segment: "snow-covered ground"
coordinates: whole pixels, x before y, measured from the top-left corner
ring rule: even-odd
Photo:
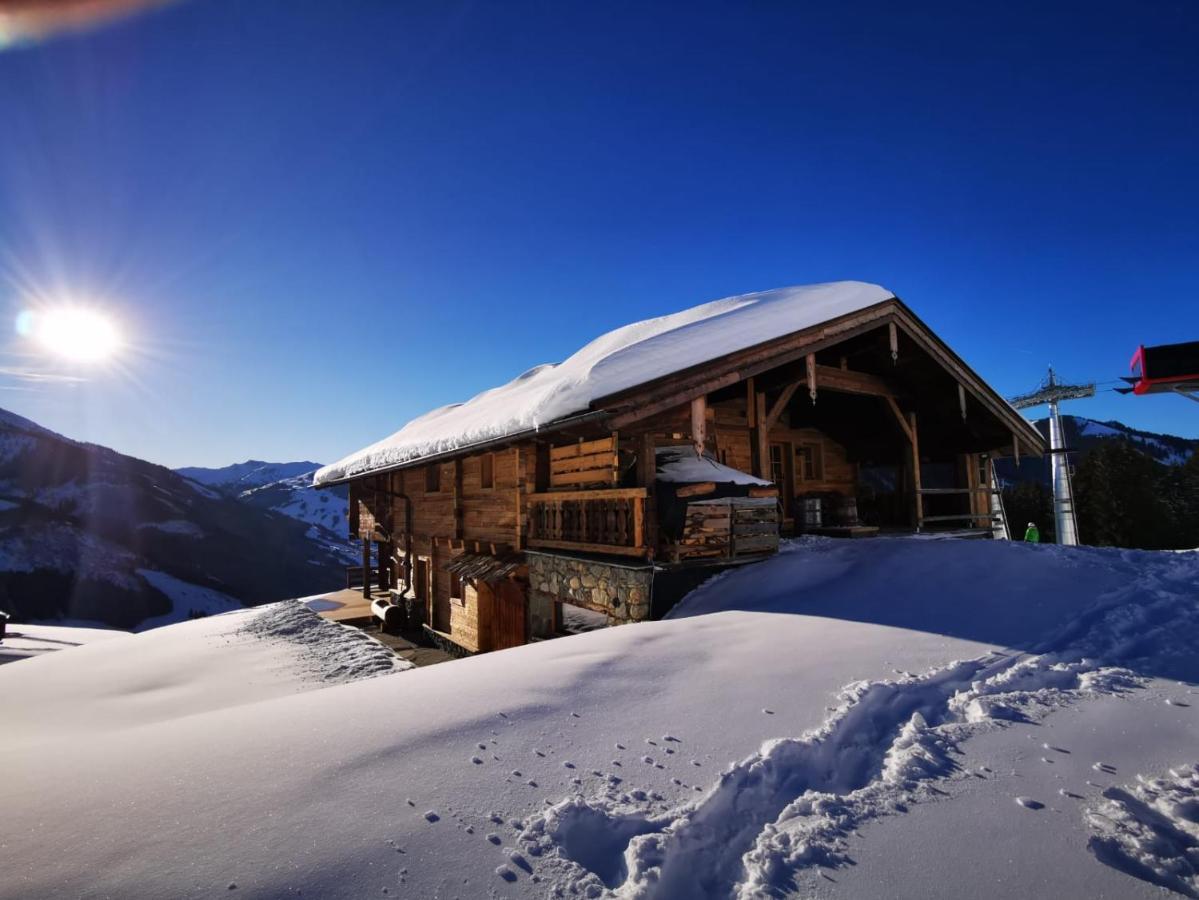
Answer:
[[[0,642],[0,664],[27,659],[94,642],[124,636],[128,632],[102,628],[50,626],[24,623],[10,626],[5,637]]]
[[[607,629],[423,669],[383,675],[367,638],[319,621],[298,603],[234,612],[0,667],[5,736],[0,745],[0,845],[6,849],[0,896],[515,897],[618,895],[624,897],[1157,897],[1164,887],[1192,897],[1199,892],[1199,659],[1199,555],[976,542],[882,540],[796,542],[774,559],[715,578],[690,596],[667,621]],[[366,651],[366,663],[339,672],[337,661]]]

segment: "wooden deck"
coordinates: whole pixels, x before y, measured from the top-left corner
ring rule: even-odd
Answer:
[[[306,605],[323,618],[338,622],[352,622],[371,618],[370,602],[375,599],[387,598],[387,592],[373,591],[371,600],[364,598],[360,589],[344,589],[312,597],[306,601]]]

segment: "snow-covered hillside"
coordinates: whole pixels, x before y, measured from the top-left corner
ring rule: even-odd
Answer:
[[[1189,439],[1174,435],[1142,431],[1112,420],[1103,422],[1083,417],[1063,415],[1067,446],[1080,451],[1080,456],[1085,456],[1089,452],[1106,441],[1117,440],[1125,441],[1151,458],[1166,465],[1182,465],[1199,449],[1199,439]],[[1040,431],[1048,438],[1048,419],[1042,419],[1035,423]]]
[[[312,634],[314,618],[292,604],[216,617],[3,666],[5,740],[0,743],[0,844],[6,849],[2,897],[54,896],[585,897],[1160,897],[1162,886],[1189,897],[1199,891],[1199,658],[1199,553],[1155,553],[986,542],[880,539],[795,542],[776,558],[708,581],[665,621],[620,627],[379,677],[381,661],[356,644],[342,672],[322,640],[288,640],[288,634]]]
[[[252,506],[292,518],[309,526],[306,536],[347,565],[356,564],[360,558],[360,550],[348,537],[348,488],[343,485],[317,491],[312,481],[321,464],[308,461],[277,463],[250,460],[220,468],[185,467],[176,470],[179,474]]]
[[[0,409],[0,608],[14,614],[18,621],[55,620],[102,623],[123,628],[145,628],[264,601],[330,589],[343,583],[347,555],[344,534],[335,536],[255,504],[242,502],[162,467],[101,447],[71,440]]]

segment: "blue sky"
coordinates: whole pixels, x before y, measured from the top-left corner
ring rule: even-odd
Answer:
[[[1189,2],[960,4],[616,3],[296,2],[292,0],[194,0],[90,32],[0,52],[0,307],[12,318],[34,295],[91,299],[114,311],[132,344],[115,365],[83,371],[50,367],[14,338],[0,345],[0,404],[62,432],[169,465],[219,465],[247,458],[331,460],[384,436],[426,409],[468,397],[541,362],[558,360],[607,328],[738,292],[846,278],[880,282],[898,294],[1002,393],[1031,390],[1051,361],[1067,378],[1109,380],[1123,374],[1135,345],[1199,339],[1199,308],[1193,285],[1199,260],[1199,54],[1199,6]],[[1178,398],[1128,398],[1107,391],[1069,411],[1199,437],[1199,406]]]

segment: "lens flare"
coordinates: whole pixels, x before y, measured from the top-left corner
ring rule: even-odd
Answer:
[[[46,351],[65,360],[80,362],[99,362],[112,356],[121,346],[121,336],[114,322],[101,312],[92,309],[75,307],[64,307],[55,309],[22,312],[17,319],[16,326],[18,333],[33,340]]]

